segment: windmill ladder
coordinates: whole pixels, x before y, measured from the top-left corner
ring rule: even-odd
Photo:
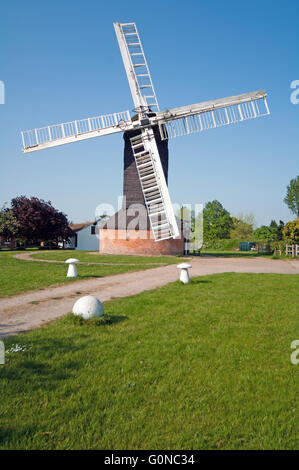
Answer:
[[[156,241],[178,237],[178,229],[169,196],[164,174],[161,163],[156,161],[152,150],[147,148],[147,134],[144,132],[130,139],[142,189],[153,234]]]

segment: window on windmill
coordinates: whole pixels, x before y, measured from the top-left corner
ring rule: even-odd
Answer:
[[[96,233],[96,225],[92,225],[91,228],[91,235],[95,235]]]

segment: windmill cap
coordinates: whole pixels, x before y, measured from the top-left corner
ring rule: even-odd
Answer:
[[[178,265],[177,264],[177,268],[185,269],[189,268],[193,268],[192,267],[190,264],[186,263],[182,263]]]
[[[75,264],[80,262],[79,260],[74,258],[69,258],[71,259],[67,259],[65,262],[65,263],[70,264]]]

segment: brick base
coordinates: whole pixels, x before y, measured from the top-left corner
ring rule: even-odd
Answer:
[[[136,231],[132,230],[128,231],[124,230],[102,229],[100,231],[100,248],[99,250],[100,254],[129,255],[173,255],[184,254],[184,237],[182,234],[180,239],[171,239],[155,242],[152,237],[152,233],[150,230],[146,231]]]

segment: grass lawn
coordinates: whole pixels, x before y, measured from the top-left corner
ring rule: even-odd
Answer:
[[[109,257],[111,265],[100,264],[80,265],[78,267],[79,276],[74,279],[70,279],[66,278],[67,266],[61,263],[50,263],[22,260],[13,258],[12,256],[22,251],[0,251],[0,297],[16,294],[30,290],[44,288],[49,286],[91,278],[100,277],[132,271],[137,271],[151,268],[162,265],[158,263],[166,264],[178,262],[178,258],[165,257],[161,258],[142,257],[138,257],[136,265],[130,265],[126,258],[132,259],[133,257]],[[75,251],[56,252],[50,253],[40,253],[37,255],[47,259],[65,260],[70,257],[76,257],[82,261],[90,257],[92,262],[97,262],[98,258],[96,255],[89,255],[85,252]],[[119,264],[121,258],[121,264]]]
[[[36,330],[5,341],[7,351],[17,344],[24,351],[6,353],[6,364],[0,367],[0,449],[254,449],[298,449],[298,367],[290,363],[290,343],[298,337],[299,276],[293,275],[226,273],[197,278],[187,285],[182,285],[178,282],[135,296],[104,303],[106,322],[79,322],[71,315]]]
[[[55,250],[46,252],[40,251],[32,255],[33,258],[55,260],[60,261],[64,261],[70,257],[74,257],[78,259],[82,262],[94,263],[98,263],[129,264],[136,264],[140,265],[155,264],[161,265],[178,263],[180,261],[180,257],[163,256],[137,256],[133,255],[129,256],[123,255],[111,255],[99,254],[95,252],[95,254],[89,254],[89,251],[59,250]]]
[[[261,255],[254,251],[243,252],[239,251],[234,251],[208,250],[202,250],[200,255],[206,255],[222,257],[248,257],[253,258],[251,257],[266,256],[271,256],[269,255]]]
[[[263,257],[278,260],[295,260],[291,256],[287,256],[283,253],[280,255],[269,254],[265,254],[259,253],[255,251],[243,252],[236,251],[236,252],[232,251],[210,250],[204,250],[200,252],[202,256],[208,255],[218,257],[248,257],[246,258]],[[192,257],[192,252],[191,255]]]

